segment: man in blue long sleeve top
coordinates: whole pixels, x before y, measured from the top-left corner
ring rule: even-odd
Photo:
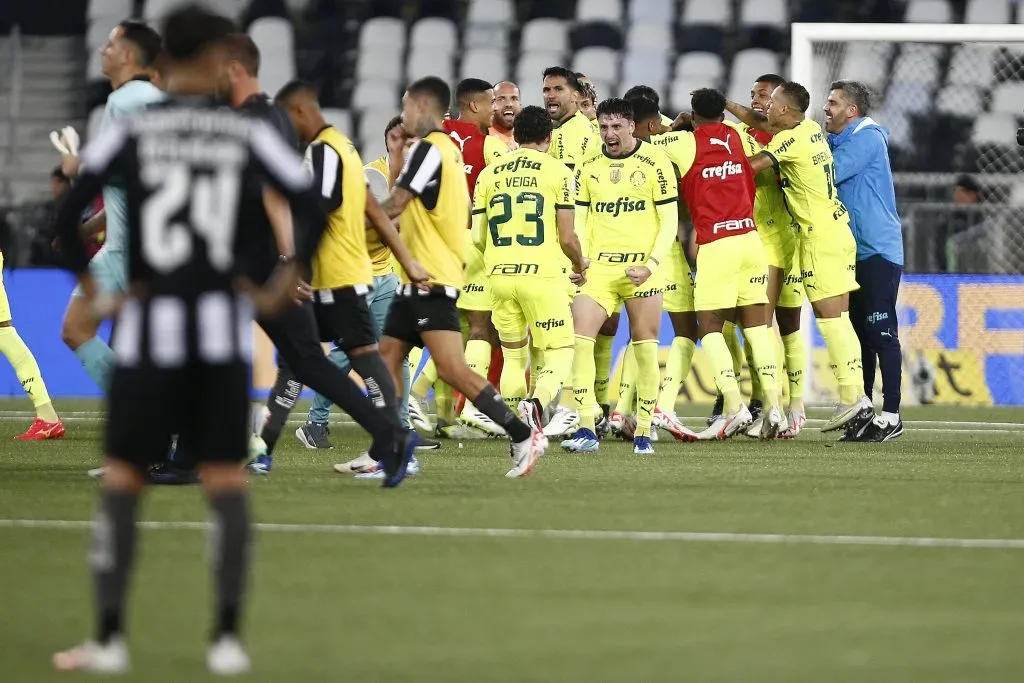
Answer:
[[[896,438],[905,432],[899,414],[902,361],[896,310],[897,295],[904,262],[901,224],[896,208],[893,180],[888,153],[888,131],[869,118],[870,92],[863,83],[841,79],[833,83],[824,110],[828,142],[834,157],[833,175],[839,198],[849,211],[851,228],[857,243],[856,276],[860,289],[851,293],[850,310],[851,321],[861,342],[865,393],[871,397],[877,360],[881,369],[883,390],[883,411],[877,418],[869,407],[848,424],[845,440],[881,442]]]

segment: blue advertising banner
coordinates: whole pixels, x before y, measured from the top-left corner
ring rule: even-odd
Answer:
[[[924,402],[993,405],[1024,405],[1024,276],[917,275],[905,277],[900,295],[900,330],[906,365],[904,395]],[[52,397],[92,397],[100,395],[74,355],[61,341],[61,320],[74,284],[72,277],[63,271],[40,269],[3,273],[15,326],[36,357]],[[702,353],[695,355],[693,372],[681,391],[680,400],[707,401],[713,396],[714,384]],[[257,393],[264,393],[273,381],[275,370],[273,348],[261,333],[256,333],[253,381]],[[815,330],[813,337],[814,386],[824,400],[835,389],[822,341]],[[15,397],[23,396],[20,384],[8,364],[0,363],[0,396]],[[614,344],[616,360],[628,344],[628,328],[624,317]],[[668,315],[663,318],[660,338],[664,353],[674,337]],[[101,334],[109,335],[109,325],[103,326]]]

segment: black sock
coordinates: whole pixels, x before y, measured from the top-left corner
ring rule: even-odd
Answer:
[[[531,428],[519,419],[508,407],[493,386],[488,383],[481,391],[478,396],[472,399],[473,405],[489,418],[504,428],[512,440],[517,443],[527,440],[531,435]]]
[[[249,549],[251,538],[251,530],[248,500],[243,491],[222,493],[210,498],[210,502],[213,513],[213,557],[216,593],[217,615],[213,639],[217,640],[222,635],[236,635],[238,631],[238,618],[245,588],[249,564]]]
[[[135,523],[139,495],[135,493],[106,490],[102,492],[93,532],[93,542],[89,558],[94,580],[98,613],[97,626],[97,643],[104,644],[123,632],[123,608],[129,575],[133,561],[136,531]]]
[[[883,412],[898,413],[901,401],[902,362],[902,353],[899,341],[894,335],[891,342],[878,350],[879,364],[882,376]]]
[[[382,411],[394,429],[404,431],[405,427],[399,421],[398,413],[399,409],[394,381],[379,353],[375,351],[350,357],[351,366],[362,379],[367,390],[368,397],[375,408]]]
[[[267,446],[268,453],[272,453],[283,430],[289,416],[302,390],[302,385],[286,365],[281,365],[278,370],[277,377],[266,404],[269,411],[269,416],[260,434]]]

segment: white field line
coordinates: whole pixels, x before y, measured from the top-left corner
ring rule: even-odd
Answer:
[[[781,545],[844,545],[976,549],[1024,549],[1024,539],[998,539],[782,534],[710,532],[599,530],[490,528],[421,526],[292,524],[257,523],[253,526],[260,532],[292,534],[296,533],[355,535],[493,538],[576,540],[610,540],[685,543],[723,543]],[[0,529],[19,528],[54,530],[89,530],[93,522],[81,520],[0,519]],[[210,524],[202,522],[162,522],[148,521],[139,523],[143,529],[163,531],[188,530],[209,530]]]
[[[1024,423],[1001,422],[917,420],[904,422],[907,428],[933,432],[958,434],[982,432],[993,434],[1024,434]],[[101,411],[70,411],[61,414],[61,419],[69,422],[82,421],[96,421],[102,419],[105,414]],[[20,421],[33,418],[36,413],[27,411],[6,411],[0,414],[0,421]],[[355,424],[348,415],[343,413],[334,413],[332,419],[335,424],[352,425]],[[819,428],[828,420],[812,418],[806,422],[809,429]],[[288,424],[305,424],[305,418],[296,412],[289,417]],[[698,416],[681,416],[681,419],[698,419]]]

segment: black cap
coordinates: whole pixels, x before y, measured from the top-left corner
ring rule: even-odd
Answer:
[[[957,177],[955,185],[976,193],[981,193],[981,186],[976,178],[969,174],[963,174]]]

